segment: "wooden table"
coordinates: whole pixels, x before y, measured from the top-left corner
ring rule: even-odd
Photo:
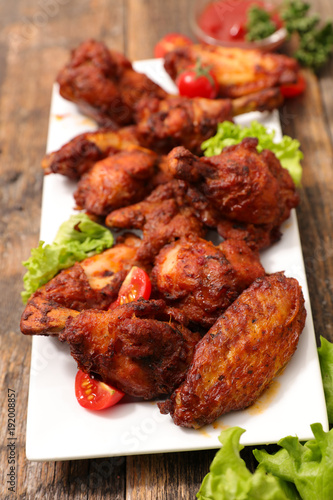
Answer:
[[[153,57],[153,47],[160,37],[173,30],[190,35],[188,13],[191,8],[191,0],[53,0],[43,1],[18,0],[0,3],[0,101],[1,219],[1,258],[0,262],[1,318],[0,354],[1,364],[1,475],[0,498],[51,499],[168,499],[193,499],[214,455],[214,451],[193,452],[61,462],[40,463],[27,461],[25,455],[26,416],[30,361],[31,339],[20,334],[19,323],[22,307],[20,295],[24,270],[21,264],[30,254],[30,248],[37,246],[39,238],[43,173],[40,167],[40,161],[45,151],[52,84],[59,69],[68,59],[69,50],[88,37],[104,40],[108,46],[122,51],[132,60]],[[333,342],[333,97],[332,90],[333,59],[322,71],[318,79],[310,72],[306,71],[307,89],[304,96],[284,104],[281,110],[281,120],[284,132],[300,140],[305,157],[303,162],[304,172],[300,205],[297,211],[317,339],[322,335]],[[8,492],[5,475],[8,471],[7,426],[7,388],[15,389],[17,395],[16,414],[16,461],[17,468],[16,493]],[[330,0],[312,0],[313,8],[326,18],[333,15],[333,5]],[[252,455],[249,447],[244,455],[250,468]]]

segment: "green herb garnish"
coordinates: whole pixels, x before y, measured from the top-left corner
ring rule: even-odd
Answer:
[[[287,3],[282,13],[282,18],[285,23],[285,27],[289,35],[298,34],[298,47],[294,55],[301,65],[311,68],[316,72],[328,61],[333,49],[333,25],[331,21],[327,21],[323,26],[319,26],[320,18],[318,14],[309,15],[310,4],[306,3],[301,0],[293,0]]]
[[[100,252],[113,245],[113,237],[111,232],[104,227],[94,222],[86,214],[75,214],[70,217],[68,221],[64,222],[59,229],[55,239],[52,244],[46,244],[40,240],[39,247],[31,249],[31,256],[22,264],[28,269],[23,278],[24,286],[25,290],[21,293],[23,303],[26,303],[29,297],[40,287],[46,283],[57,274],[60,270],[65,269],[71,266],[76,262]]]
[[[302,173],[301,161],[303,154],[300,150],[300,144],[297,140],[285,135],[280,142],[275,142],[275,131],[269,132],[264,125],[256,121],[252,121],[249,127],[240,126],[226,120],[218,125],[216,135],[209,139],[203,142],[201,146],[205,156],[212,156],[220,154],[224,147],[240,143],[246,137],[254,137],[258,138],[258,144],[257,149],[259,153],[264,149],[268,149],[272,151],[280,161],[282,166],[288,170],[295,184],[300,185]]]
[[[254,5],[249,8],[247,15],[248,19],[246,26],[247,33],[245,38],[250,41],[260,40],[264,39],[268,37],[276,31],[277,27],[275,23],[272,20],[269,13],[264,9],[256,5]]]

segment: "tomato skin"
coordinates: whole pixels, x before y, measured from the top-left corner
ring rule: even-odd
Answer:
[[[113,309],[118,306],[123,304],[137,300],[140,298],[149,299],[151,292],[151,283],[148,274],[142,269],[134,265],[126,277],[119,291],[117,300],[110,305],[109,309]]]
[[[190,68],[180,73],[176,81],[180,95],[192,98],[195,97],[201,97],[206,98],[213,99],[217,96],[218,90],[218,85],[215,77],[212,71],[208,70],[208,75],[198,73],[195,68]]]
[[[101,410],[112,406],[119,402],[123,397],[124,393],[98,380],[92,378],[87,374],[80,370],[78,370],[75,380],[75,393],[78,403],[84,408],[92,410]]]
[[[154,57],[159,58],[164,58],[167,53],[173,50],[178,47],[188,46],[193,44],[192,40],[186,36],[178,33],[169,33],[162,38],[155,46],[154,51]]]
[[[301,73],[300,75],[299,73],[297,82],[290,84],[282,85],[280,86],[280,90],[282,94],[285,98],[292,98],[297,96],[301,94],[305,91],[306,87],[306,83],[305,79]]]

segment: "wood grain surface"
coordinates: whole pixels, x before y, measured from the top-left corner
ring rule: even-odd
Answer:
[[[43,174],[39,163],[45,151],[52,84],[59,69],[68,59],[69,50],[86,38],[92,37],[103,40],[108,46],[122,51],[132,60],[153,57],[153,47],[160,37],[174,30],[191,36],[188,18],[192,0],[40,0],[0,1],[0,208],[0,290],[1,294],[0,373],[1,400],[0,413],[1,458],[0,499],[135,499],[193,499],[214,455],[214,451],[192,452],[60,462],[29,462],[25,456],[26,414],[29,378],[31,339],[20,334],[19,325],[22,308],[20,295],[24,271],[21,262],[29,257],[31,247],[37,246],[39,239]],[[280,112],[283,131],[300,140],[305,157],[303,163],[304,171],[300,205],[297,212],[317,339],[322,335],[333,342],[333,95],[332,91],[333,61],[330,61],[317,77],[306,70],[307,91],[303,96],[285,103]],[[15,493],[8,491],[7,389],[16,390],[16,459],[17,473]],[[332,0],[312,0],[313,9],[326,17],[333,16]],[[253,467],[251,446],[243,454],[249,467]]]

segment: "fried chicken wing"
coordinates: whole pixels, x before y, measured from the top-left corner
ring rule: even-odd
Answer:
[[[70,346],[72,356],[77,362],[80,369],[92,375],[97,375],[102,381],[116,387],[129,395],[146,399],[151,399],[164,394],[170,394],[182,381],[193,356],[195,346],[200,337],[196,334],[191,332],[185,327],[173,320],[163,301],[146,301],[141,300],[120,306],[110,311],[102,311],[90,310],[82,312],[75,318],[71,318],[67,321],[65,329],[59,337],[60,341],[66,341]]]
[[[191,321],[205,327],[212,326],[225,309],[236,299],[239,294],[257,278],[264,275],[265,271],[260,263],[258,253],[251,251],[245,243],[234,240],[224,242],[215,247],[213,243],[197,237],[186,237],[164,247],[158,255],[151,276],[152,281],[161,296],[169,305],[182,310]]]
[[[152,263],[154,258],[163,246],[183,236],[194,234],[194,235],[203,236],[205,231],[203,225],[195,215],[194,211],[191,206],[187,205],[184,197],[187,188],[185,183],[175,180],[168,183],[158,186],[145,200],[134,205],[130,206],[111,212],[106,218],[105,222],[107,226],[114,228],[142,229],[143,233],[142,243],[136,255],[140,261]]]
[[[235,100],[227,99],[221,99],[189,98],[181,96],[169,96],[164,100],[149,97],[143,98],[137,103],[136,110],[137,135],[140,144],[159,152],[167,153],[174,147],[181,145],[197,154],[202,154],[201,145],[203,141],[213,136],[216,132],[218,123],[231,119],[235,116],[247,112],[257,110],[261,111],[274,109],[280,106],[283,100],[281,93],[278,89],[270,89],[265,91]]]
[[[57,79],[59,86],[60,94],[65,98],[77,104],[83,113],[95,119],[100,126],[115,127],[133,123],[133,108],[138,99],[146,95],[164,98],[166,94],[162,89],[143,74],[138,73],[133,70],[131,62],[118,52],[108,49],[104,43],[93,40],[88,40],[72,51],[70,61],[59,73]]]
[[[299,69],[296,60],[282,54],[265,53],[259,50],[246,50],[238,48],[231,48],[200,44],[196,44],[176,49],[167,53],[165,57],[164,67],[172,79],[176,79],[180,72],[193,65],[199,60],[202,64],[210,67],[214,73],[219,86],[218,96],[223,97],[229,97],[234,98],[250,94],[257,91],[287,83],[292,83],[296,81]]]
[[[135,131],[135,126],[127,126],[116,131],[108,129],[99,129],[96,131],[83,133],[75,137],[65,144],[60,149],[46,155],[42,161],[42,166],[45,174],[58,173],[68,177],[69,179],[77,180],[93,166],[97,162],[116,152],[122,151],[141,150],[146,150],[139,146]]]
[[[119,289],[129,270],[136,262],[136,253],[141,240],[133,235],[126,235],[113,247],[101,253],[86,259],[68,269],[62,271],[47,283],[36,291],[29,299],[21,318],[20,327],[22,333],[29,335],[56,335],[64,328],[67,318],[76,316],[80,311],[91,308],[100,309],[106,309],[112,302],[116,300]]]
[[[99,216],[105,216],[113,210],[135,203],[143,199],[148,194],[151,189],[150,182],[155,172],[155,168],[157,161],[157,155],[150,151],[135,150],[129,151],[122,151],[114,154],[96,163],[87,173],[82,176],[74,193],[74,198],[79,209],[84,209],[89,213]]]
[[[187,373],[185,380],[167,401],[159,404],[162,413],[170,413],[176,425],[197,428],[213,422],[221,415],[231,411],[244,409],[254,402],[289,361],[296,349],[300,335],[305,325],[306,313],[302,291],[296,279],[285,277],[281,272],[258,279],[236,299],[197,345],[192,363]]]
[[[220,155],[204,158],[198,158],[182,147],[175,148],[169,154],[169,165],[171,174],[175,177],[184,180],[191,186],[201,192],[218,213],[220,218],[247,224],[266,225],[266,229],[272,230],[280,226],[282,222],[290,216],[290,210],[298,205],[299,199],[294,183],[288,171],[282,167],[280,163],[273,153],[268,150],[258,153],[256,148],[258,141],[254,138],[246,138],[239,144],[225,148]]]

